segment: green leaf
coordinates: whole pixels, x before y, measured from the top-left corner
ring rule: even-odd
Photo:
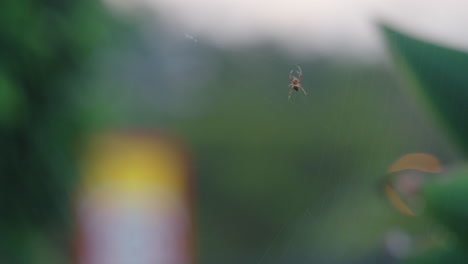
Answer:
[[[398,68],[403,70],[406,75],[412,83],[411,87],[423,100],[438,117],[442,124],[461,147],[465,154],[468,155],[468,53],[462,52],[438,45],[409,36],[382,24],[382,28],[388,44],[396,60]]]
[[[450,247],[432,250],[421,255],[414,256],[410,257],[401,263],[408,264],[434,264],[457,263],[466,263],[466,259],[468,258],[468,254],[465,249],[465,248],[457,246],[452,246]]]
[[[2,127],[14,124],[17,120],[21,110],[24,106],[23,95],[20,90],[13,82],[6,73],[0,70],[0,126]]]
[[[424,188],[424,195],[426,202],[428,212],[434,216],[437,220],[445,226],[461,241],[468,246],[468,208],[467,204],[468,198],[468,167],[463,167],[447,175],[444,182],[427,184]]]

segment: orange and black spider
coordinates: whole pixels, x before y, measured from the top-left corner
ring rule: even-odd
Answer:
[[[298,77],[292,76],[294,69],[290,71],[289,78],[291,82],[291,84],[289,84],[290,90],[288,98],[289,101],[290,99],[293,88],[296,91],[302,90],[303,91],[305,95],[307,95],[306,91],[304,89],[299,82],[300,82],[303,76],[302,71],[302,69],[298,66],[297,65],[298,70],[296,71],[298,75]]]

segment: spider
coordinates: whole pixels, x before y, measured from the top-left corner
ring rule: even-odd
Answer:
[[[290,90],[288,98],[289,101],[290,99],[293,88],[296,91],[302,90],[303,91],[305,95],[307,95],[306,91],[304,89],[299,82],[300,82],[303,76],[302,71],[302,69],[298,66],[297,65],[298,70],[296,71],[298,75],[298,77],[292,76],[294,69],[290,71],[289,78],[291,82],[291,84],[289,84]]]

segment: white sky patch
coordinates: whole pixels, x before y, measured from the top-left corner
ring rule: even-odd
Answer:
[[[184,33],[184,37],[195,42],[198,42],[198,40],[193,36],[187,33]]]
[[[406,31],[431,40],[440,42],[468,51],[468,1],[464,0],[312,0],[153,0],[105,0],[123,7],[142,4],[148,8],[153,8],[168,24],[182,32],[191,32],[197,39],[211,42],[222,47],[240,47],[266,41],[271,41],[295,53],[314,52],[332,53],[341,52],[363,54],[379,54],[384,50],[375,22],[382,18]]]

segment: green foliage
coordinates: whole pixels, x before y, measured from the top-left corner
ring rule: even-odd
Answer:
[[[450,245],[441,249],[437,249],[427,253],[422,256],[410,257],[402,262],[405,264],[439,264],[448,263],[461,264],[465,263],[468,257],[468,253],[465,248],[458,246],[454,245]]]
[[[21,230],[35,230],[64,232],[69,212],[65,212],[68,207],[69,188],[74,179],[74,170],[72,154],[72,146],[83,127],[77,115],[71,95],[70,83],[76,73],[85,67],[87,60],[98,45],[104,41],[110,27],[112,18],[105,7],[98,1],[91,0],[75,1],[69,0],[27,1],[5,0],[0,3],[0,171],[0,235],[5,251],[0,253],[0,261],[7,263],[36,263],[23,254],[17,252],[27,244],[29,233]]]
[[[468,155],[468,124],[467,120],[468,106],[468,54],[414,38],[399,32],[387,26],[382,26],[383,30],[396,59],[398,66],[405,70],[405,74],[410,77],[413,82],[412,88],[416,88],[419,94],[423,96],[431,107],[438,115],[441,121],[446,125],[457,140],[461,149]],[[465,263],[468,256],[468,209],[467,205],[468,199],[468,167],[465,166],[443,176],[442,181],[432,182],[425,185],[423,194],[427,205],[427,212],[437,222],[443,225],[452,235],[448,244],[442,248],[433,248],[422,255],[409,258],[404,263],[434,264],[439,263]]]
[[[439,183],[432,183],[427,185],[424,191],[428,209],[436,218],[439,222],[443,224],[461,241],[464,241],[468,246],[468,209],[467,205],[468,197],[468,166],[457,170],[446,177],[449,177],[447,182]]]
[[[22,112],[24,105],[23,99],[23,95],[13,82],[9,78],[8,74],[4,72],[0,72],[0,124],[5,127],[9,126],[13,126],[15,121],[18,119],[18,115]]]
[[[405,74],[413,80],[415,85],[410,87],[416,89],[418,94],[425,99],[435,113],[436,112],[442,122],[448,127],[451,134],[455,137],[465,154],[468,155],[468,123],[466,119],[466,113],[468,113],[468,53],[459,51],[424,41],[415,38],[399,32],[387,26],[382,26],[389,45],[396,58],[398,68],[405,70]]]

